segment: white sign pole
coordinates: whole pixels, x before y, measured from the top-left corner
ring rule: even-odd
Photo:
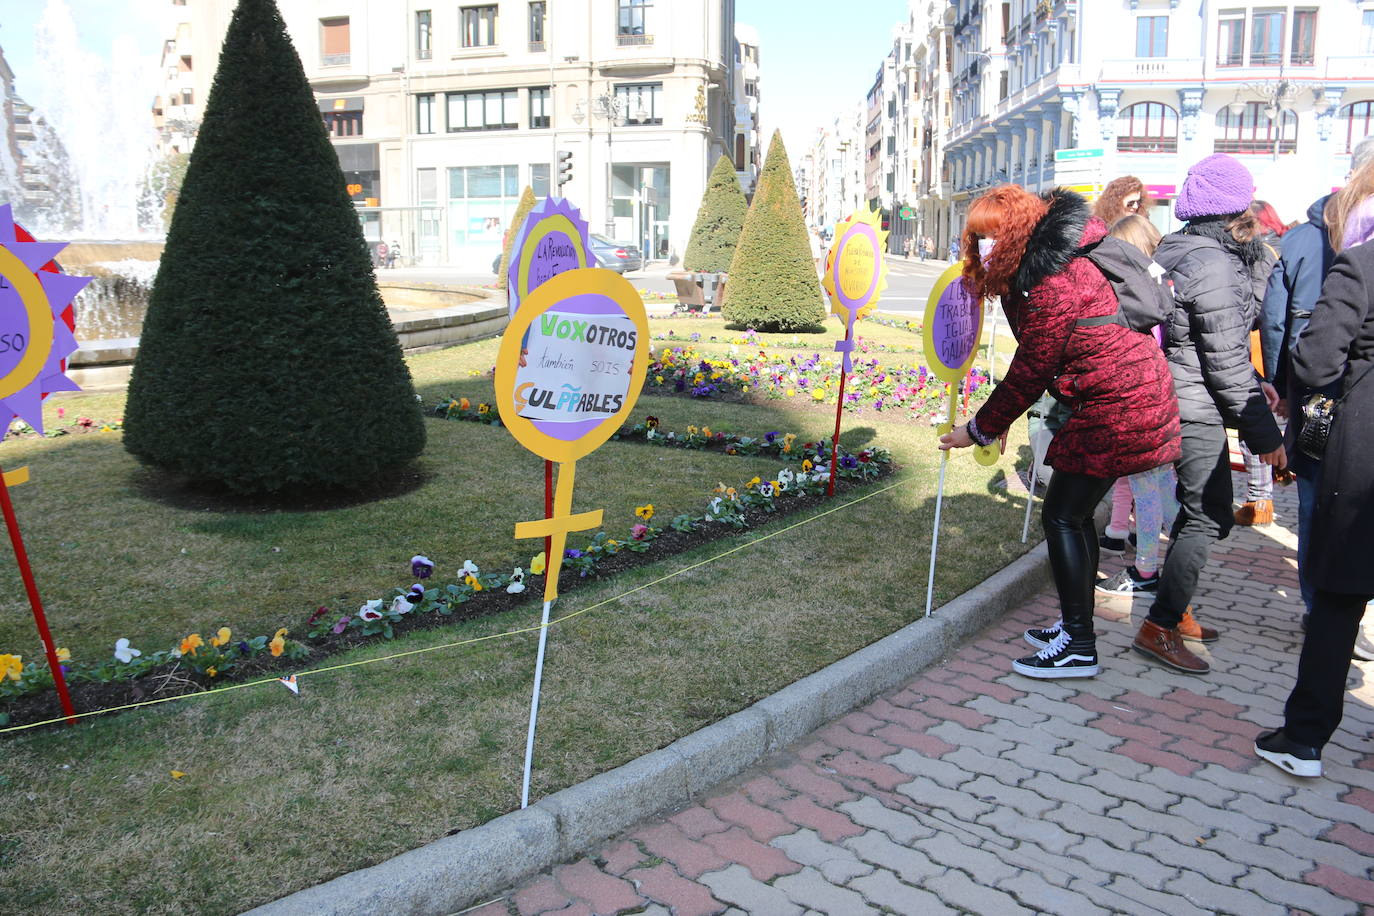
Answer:
[[[1023,530],[1021,540],[1023,544],[1027,542],[1029,526],[1035,495],[1038,468],[1042,457],[1036,450],[1036,437],[1032,436],[1031,441],[1032,462],[1031,463],[1027,504],[1023,524]]]
[[[945,450],[942,455],[937,492],[937,496],[927,588],[927,598],[924,616],[929,617],[932,611],[933,597],[933,586],[934,580],[944,485],[949,456],[949,451]]]
[[[995,372],[996,368],[996,336],[997,314],[997,305],[992,305],[990,309],[991,313],[991,330],[989,346],[989,383],[995,386],[996,382]]]
[[[523,774],[521,801],[521,809],[528,806],[529,789],[531,780],[532,760],[540,696],[542,677],[548,630],[551,601],[546,600],[543,604],[543,608],[531,705]]]

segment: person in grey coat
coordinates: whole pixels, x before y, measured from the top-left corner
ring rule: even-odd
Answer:
[[[1175,216],[1188,222],[1182,230],[1165,237],[1153,255],[1173,286],[1175,308],[1166,327],[1165,350],[1177,394],[1182,431],[1182,457],[1176,466],[1179,508],[1154,602],[1132,645],[1139,652],[1184,673],[1205,674],[1210,666],[1182,644],[1181,639],[1209,642],[1219,638],[1216,630],[1199,625],[1188,610],[1200,575],[1207,564],[1211,543],[1226,537],[1234,525],[1232,484],[1226,426],[1236,427],[1252,452],[1268,465],[1285,466],[1282,437],[1270,408],[1279,401],[1272,387],[1261,384],[1249,359],[1249,333],[1257,314],[1260,295],[1274,259],[1260,239],[1262,228],[1249,209],[1254,187],[1250,172],[1233,157],[1214,153],[1191,167],[1175,205]]]
[[[1374,243],[1364,243],[1339,254],[1328,274],[1321,296],[1292,354],[1292,369],[1299,383],[1315,389],[1335,383],[1345,395],[1333,422],[1323,459],[1308,555],[1308,576],[1314,588],[1311,615],[1299,662],[1296,684],[1287,701],[1283,728],[1260,735],[1255,744],[1256,754],[1296,776],[1321,776],[1321,751],[1341,721],[1350,658],[1365,606],[1374,596],[1374,527],[1369,521],[1374,505],[1374,389]]]

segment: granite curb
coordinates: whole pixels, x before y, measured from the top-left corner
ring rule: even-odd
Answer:
[[[1004,613],[1041,590],[1051,575],[1043,542],[986,580],[937,609],[935,616],[917,621],[738,712],[662,748],[487,823],[253,909],[245,916],[361,916],[378,913],[442,916],[485,901],[519,884],[522,880],[593,850],[596,844],[661,811],[673,808],[753,765],[833,719],[894,688],[937,661]]]

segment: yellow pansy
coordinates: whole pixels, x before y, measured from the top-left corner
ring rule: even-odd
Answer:
[[[540,553],[533,557],[530,563],[530,572],[535,575],[540,575],[544,573],[546,568],[546,558],[545,553],[541,551]]]
[[[814,466],[812,462],[808,459],[804,459],[801,466],[803,471],[810,471]]]
[[[14,681],[18,681],[22,675],[23,669],[22,656],[9,654],[0,654],[0,680],[7,678]]]
[[[791,397],[795,396],[796,392],[794,388],[790,387],[785,390],[785,394],[787,397]]]
[[[222,627],[217,631],[216,635],[211,637],[210,641],[211,645],[217,648],[226,644],[230,641],[232,633],[228,627]]]
[[[212,666],[206,669],[206,674],[210,677],[214,678],[217,674],[217,668]]]
[[[282,655],[284,650],[284,639],[280,632],[269,642],[269,648],[270,652],[273,657],[278,657]]]
[[[664,377],[661,375],[656,375],[655,378],[656,383],[660,385],[664,383]]]
[[[465,397],[460,400],[458,407],[462,410],[468,410],[470,407],[470,402],[468,398]]]
[[[826,394],[825,389],[817,388],[812,390],[812,396],[814,400],[820,401],[824,399]]]
[[[480,582],[475,576],[468,574],[464,580],[465,584],[472,588],[475,592],[479,592],[483,590],[483,587]]]
[[[753,488],[762,482],[760,476],[756,476],[749,480],[746,484],[746,488]]]
[[[182,654],[186,654],[195,655],[195,650],[204,644],[202,638],[197,634],[193,633],[184,638],[179,647]]]
[[[694,425],[688,425],[687,428],[687,433],[690,435],[696,435],[699,431],[698,427]]]
[[[65,663],[71,661],[71,654],[68,648],[62,647],[57,648],[55,653],[57,658],[60,663]]]
[[[704,426],[702,429],[702,435],[709,438],[713,435],[709,426]]]
[[[654,508],[653,504],[645,504],[647,505],[637,507],[634,511],[635,515],[641,518],[646,522],[652,519],[654,512]]]

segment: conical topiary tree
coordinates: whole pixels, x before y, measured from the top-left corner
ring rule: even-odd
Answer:
[[[723,273],[728,271],[738,243],[748,207],[732,163],[728,157],[721,156],[712,170],[683,259],[683,269],[696,272]]]
[[[216,74],[157,275],[128,392],[124,439],[127,450],[147,465],[244,493],[267,494],[315,488],[360,489],[419,454],[426,439],[422,416],[401,350],[376,285],[361,228],[304,72],[273,0],[240,0],[227,32]]]
[[[729,271],[729,279],[722,308],[722,317],[738,326],[770,331],[793,331],[817,327],[826,315],[818,277],[792,173],[780,133],[775,130]]]
[[[528,215],[536,205],[537,201],[531,187],[527,185],[523,190],[510,224],[506,232],[503,242],[503,250],[499,267],[499,275],[498,282],[502,290],[507,289],[509,264],[513,245]]]

